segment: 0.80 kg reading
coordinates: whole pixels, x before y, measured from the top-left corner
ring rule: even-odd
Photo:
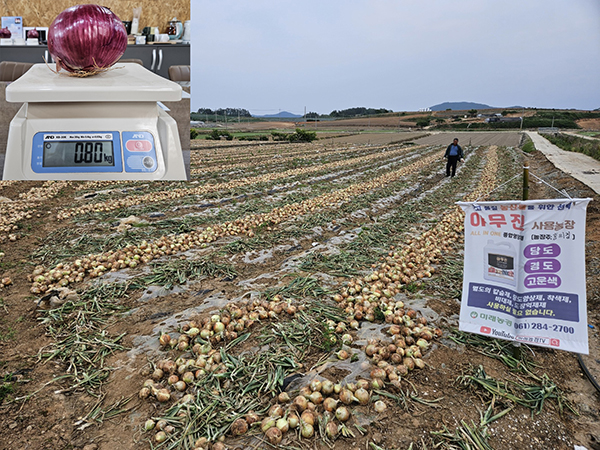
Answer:
[[[44,142],[43,161],[43,167],[69,167],[92,166],[113,166],[114,162],[113,141],[54,141],[54,142]]]

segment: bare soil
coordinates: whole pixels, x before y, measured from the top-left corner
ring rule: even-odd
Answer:
[[[600,131],[600,119],[582,119],[577,121],[577,124],[582,128],[586,130],[599,131]]]
[[[149,360],[158,354],[157,333],[167,325],[166,318],[187,319],[186,310],[206,303],[217,293],[225,299],[235,297],[237,288],[231,281],[208,279],[196,284],[194,290],[153,297],[139,302],[142,292],[136,292],[122,302],[131,311],[116,320],[107,330],[112,334],[126,333],[124,345],[136,350],[116,353],[108,363],[115,369],[105,387],[104,406],[133,395],[128,412],[81,429],[77,422],[94,407],[98,399],[84,393],[62,393],[63,384],[49,382],[65,372],[65,364],[55,361],[40,363],[36,355],[50,341],[39,321],[35,297],[29,293],[30,255],[52,230],[70,225],[54,220],[53,210],[69,201],[74,192],[65,192],[62,196],[48,202],[38,209],[39,215],[22,223],[23,237],[2,247],[6,254],[0,262],[0,276],[11,276],[14,284],[0,290],[0,376],[9,375],[15,390],[0,405],[0,450],[19,449],[63,449],[106,450],[150,448],[147,435],[140,431],[145,419],[160,414],[161,404],[140,400],[136,395],[146,377],[142,373]],[[500,379],[510,377],[506,366],[479,353],[476,348],[457,344],[445,337],[437,341],[426,360],[427,369],[411,373],[410,382],[421,399],[436,400],[431,406],[411,401],[406,408],[391,403],[384,413],[377,415],[370,406],[358,410],[366,422],[364,435],[355,430],[356,438],[339,438],[334,445],[334,449],[367,448],[370,442],[386,449],[407,449],[412,444],[417,448],[444,425],[453,431],[462,421],[478,423],[487,401],[474,391],[463,388],[457,382],[457,377],[469,371],[470,366],[484,365],[489,374]],[[532,352],[540,373],[545,373],[563,390],[576,413],[566,409],[560,413],[555,403],[547,403],[539,415],[519,407],[489,426],[491,446],[495,449],[573,449],[575,444],[600,450],[600,395],[584,375],[575,354],[533,347]],[[554,168],[540,152],[529,155],[531,171],[559,189],[565,189],[574,197],[591,197],[595,200],[588,206],[586,248],[590,356],[583,359],[597,377],[600,354],[600,199],[584,185]],[[455,319],[460,307],[459,301],[442,291],[426,290],[418,295],[427,298],[427,306],[447,320]],[[278,268],[286,255],[281,255],[264,265],[246,265],[239,278],[251,279]],[[3,187],[0,195],[12,198],[31,187],[27,182]],[[553,198],[554,192],[541,183],[532,185],[530,198]],[[267,448],[261,441],[225,441],[229,448]],[[302,447],[326,448],[316,441],[302,441]],[[508,405],[498,402],[496,413]],[[300,242],[301,247],[309,247],[311,242]],[[298,443],[284,440],[282,444],[294,445]],[[9,398],[22,398],[11,402]]]

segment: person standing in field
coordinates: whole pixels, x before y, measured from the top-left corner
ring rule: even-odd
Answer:
[[[444,158],[447,158],[446,171],[446,176],[454,177],[456,171],[457,163],[459,160],[463,161],[464,156],[463,151],[461,147],[458,143],[458,138],[454,138],[453,142],[447,148],[445,153]]]

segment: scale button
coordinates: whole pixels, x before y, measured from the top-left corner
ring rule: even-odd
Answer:
[[[153,158],[149,156],[147,156],[143,158],[143,164],[146,168],[151,169],[154,165],[155,162]]]
[[[153,146],[151,142],[147,140],[128,140],[126,143],[126,147],[128,151],[133,152],[146,152],[151,151]]]

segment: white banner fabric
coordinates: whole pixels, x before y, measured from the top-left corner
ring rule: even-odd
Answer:
[[[584,354],[588,354],[585,261],[585,225],[588,199],[567,199],[485,202],[458,202],[465,213],[464,273],[459,330],[493,337]]]

